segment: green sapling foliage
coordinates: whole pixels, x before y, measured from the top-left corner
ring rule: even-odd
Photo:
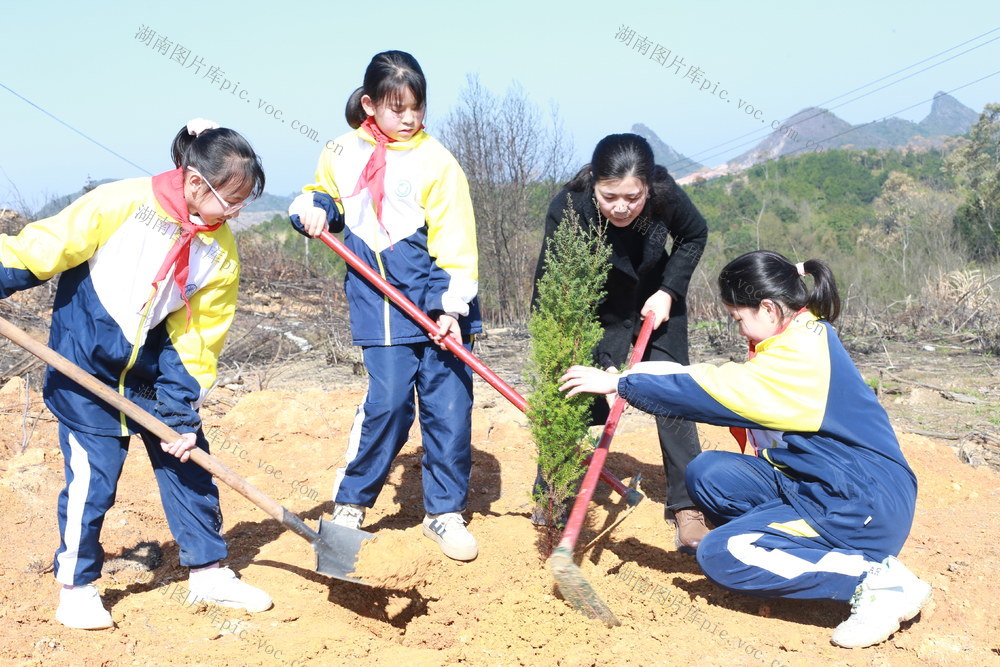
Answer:
[[[569,204],[561,222],[546,248],[544,273],[536,287],[537,294],[528,326],[531,339],[531,349],[526,371],[531,389],[528,414],[532,434],[538,450],[538,466],[543,484],[534,491],[535,512],[548,528],[543,548],[547,555],[555,545],[558,527],[563,520],[567,500],[574,495],[583,470],[582,461],[588,448],[581,448],[582,441],[588,437],[592,396],[580,395],[568,399],[559,390],[559,378],[572,364],[593,364],[593,352],[603,334],[596,312],[598,303],[604,297],[610,250],[603,240],[603,234],[595,235],[582,229],[576,213]]]

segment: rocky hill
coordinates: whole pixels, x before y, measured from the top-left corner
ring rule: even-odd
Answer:
[[[902,148],[916,141],[937,145],[943,142],[943,137],[965,134],[977,120],[978,114],[946,93],[938,92],[934,97],[930,113],[919,123],[891,117],[853,126],[828,110],[814,107],[803,109],[784,121],[780,127],[751,149],[731,160],[725,165],[724,174],[740,171],[765,161],[794,153],[842,148],[868,149]]]
[[[645,138],[650,144],[654,154],[655,162],[666,167],[675,178],[680,178],[697,171],[703,167],[703,165],[683,155],[661,140],[655,132],[647,126],[641,123],[637,123],[632,126],[631,131]]]

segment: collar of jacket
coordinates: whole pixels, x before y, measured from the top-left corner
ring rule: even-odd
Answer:
[[[430,137],[423,128],[417,134],[410,139],[405,141],[393,141],[386,144],[387,150],[411,150],[417,147]],[[376,140],[364,129],[360,127],[355,130],[356,135],[368,143],[376,145]]]
[[[812,333],[822,333],[816,327],[823,325],[815,323],[819,322],[819,318],[805,308],[801,308],[792,318],[781,331],[759,342],[754,345],[750,345],[749,358],[751,359],[758,354],[766,350],[784,335],[790,333],[799,331],[805,329]]]

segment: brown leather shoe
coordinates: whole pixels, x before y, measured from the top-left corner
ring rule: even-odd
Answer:
[[[692,507],[674,511],[672,522],[676,528],[675,539],[675,545],[679,551],[690,555],[694,555],[698,546],[703,538],[710,530],[706,524],[704,516],[701,511]]]

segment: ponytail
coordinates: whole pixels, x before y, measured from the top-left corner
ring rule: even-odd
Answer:
[[[782,255],[773,251],[761,250],[747,253],[731,261],[720,273],[718,281],[721,300],[729,306],[759,308],[761,301],[767,299],[773,301],[781,310],[783,306],[795,312],[805,307],[815,315],[832,323],[839,317],[841,305],[833,273],[825,262],[815,259],[808,260],[802,264],[804,273],[813,277],[813,287],[810,291],[795,265]]]
[[[348,100],[345,107],[345,117],[348,124],[352,129],[357,129],[367,118],[367,114],[362,105],[361,100],[364,94],[364,87],[358,87],[351,95]]]
[[[808,298],[806,306],[815,315],[832,323],[839,317],[841,310],[841,303],[834,276],[828,265],[821,260],[811,259],[803,263],[805,273],[812,276],[814,281],[812,290]]]

